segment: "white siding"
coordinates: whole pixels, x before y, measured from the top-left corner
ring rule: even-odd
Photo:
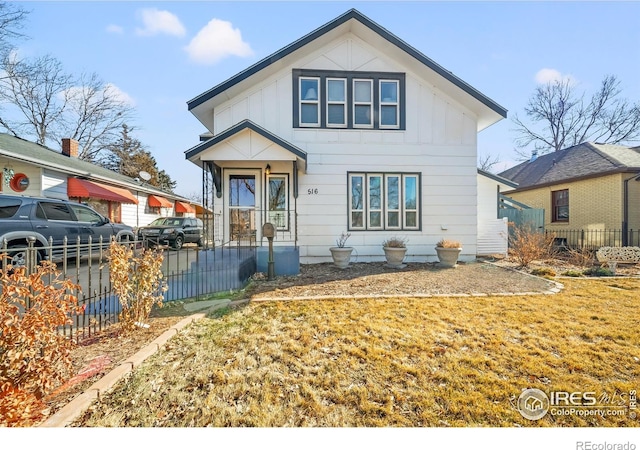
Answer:
[[[477,174],[478,190],[478,255],[507,254],[508,244],[508,233],[506,220],[498,219],[498,193],[511,189],[511,187],[481,174]]]
[[[46,197],[68,200],[67,189],[67,175],[63,173],[55,172],[47,170],[43,170],[42,181],[42,195]]]
[[[435,243],[442,238],[460,240],[464,246],[461,260],[472,260],[476,257],[478,210],[476,117],[472,111],[434,87],[432,83],[352,34],[348,33],[319,50],[311,51],[293,65],[283,67],[280,71],[255,85],[243,94],[232,98],[218,107],[214,113],[214,135],[245,119],[249,119],[307,152],[308,156],[306,173],[301,173],[297,206],[298,221],[297,234],[302,262],[330,261],[329,248],[347,227],[347,172],[417,172],[421,174],[421,231],[353,231],[348,243],[356,248],[359,261],[383,259],[382,241],[394,234],[408,238],[407,260],[436,260]],[[406,130],[293,129],[292,72],[294,68],[399,72],[406,74]],[[259,161],[249,162],[239,157],[230,167],[264,167]],[[214,160],[217,152],[239,151],[225,144],[220,144],[206,157]],[[215,211],[222,213],[224,208],[221,199],[216,199]],[[280,240],[288,241],[296,236],[291,233]]]
[[[167,217],[173,215],[173,208],[160,208],[160,214],[152,213],[147,207],[148,195],[145,193],[133,193],[138,200],[139,204],[122,204],[121,217],[123,223],[133,227],[142,226],[146,226],[158,217]]]

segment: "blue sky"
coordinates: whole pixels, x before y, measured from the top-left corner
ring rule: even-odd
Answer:
[[[352,2],[250,1],[112,1],[30,1],[21,3],[30,13],[23,31],[30,39],[18,43],[21,56],[40,56],[48,53],[58,58],[69,73],[96,72],[102,79],[118,88],[132,103],[137,112],[133,125],[139,129],[136,135],[154,155],[160,168],[165,170],[178,182],[176,193],[189,196],[200,191],[201,174],[197,167],[184,159],[184,151],[198,143],[198,135],[206,130],[187,110],[187,101],[350,9],[355,8],[509,110],[509,117],[522,111],[538,81],[560,76],[573,78],[580,89],[591,92],[607,74],[615,74],[621,82],[624,96],[635,102],[640,100],[640,49],[640,2],[567,2],[357,1]],[[506,119],[479,134],[478,153],[499,155],[504,168],[515,164],[513,123]]]

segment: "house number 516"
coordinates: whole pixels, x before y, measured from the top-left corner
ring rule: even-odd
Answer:
[[[307,191],[308,195],[317,195],[319,192],[320,191],[316,188],[309,188]]]

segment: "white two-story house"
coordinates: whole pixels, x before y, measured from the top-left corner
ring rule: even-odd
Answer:
[[[478,231],[477,133],[507,116],[504,108],[356,10],[349,11],[188,102],[188,110],[207,128],[199,144],[186,151],[186,158],[202,168],[205,202],[219,217],[213,238],[220,244],[235,244],[244,240],[265,244],[261,226],[268,221],[276,227],[275,245],[295,247],[302,263],[331,261],[329,249],[343,231],[351,234],[347,245],[355,247],[358,261],[384,260],[382,241],[395,235],[407,239],[407,261],[435,260],[435,243],[443,237],[463,242],[462,261],[476,258]]]

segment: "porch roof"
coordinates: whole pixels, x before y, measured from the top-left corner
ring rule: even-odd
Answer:
[[[268,161],[274,159],[285,159],[302,162],[306,169],[307,153],[299,148],[249,120],[243,120],[237,124],[186,151],[185,155],[187,159],[196,164],[202,166],[202,161],[247,159]],[[231,139],[239,136],[246,131],[254,132],[263,138],[263,142],[257,143],[251,139],[242,145],[233,145],[234,153],[226,154],[221,150],[219,154],[214,157],[208,150],[220,145]],[[274,143],[279,149],[273,149]],[[285,150],[283,153],[280,149]]]

